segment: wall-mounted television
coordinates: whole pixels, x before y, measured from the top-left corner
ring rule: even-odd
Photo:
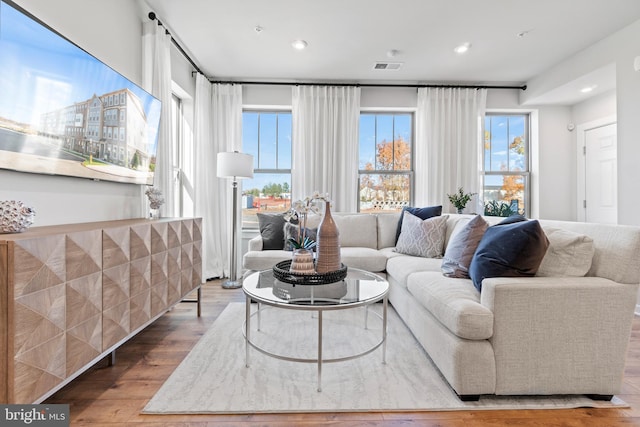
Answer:
[[[161,106],[161,102],[150,94],[37,19],[9,0],[0,0],[0,168],[26,172],[73,176],[98,180],[151,185],[153,181]]]

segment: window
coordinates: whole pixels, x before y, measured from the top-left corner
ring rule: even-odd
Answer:
[[[361,113],[360,118],[359,166],[359,196],[358,211],[363,212],[368,212],[376,210],[400,210],[411,203],[413,180],[412,162],[413,114],[409,113]]]
[[[292,121],[290,112],[258,111],[244,111],[243,116],[243,151],[254,156],[254,178],[242,180],[242,225],[246,228],[258,228],[258,223],[256,213],[261,212],[283,212],[291,208],[291,181]]]
[[[515,213],[519,213],[528,216],[530,211],[529,202],[529,116],[525,114],[486,114],[484,125],[484,145],[483,149],[484,175],[483,197],[485,206],[485,215],[504,216]]]

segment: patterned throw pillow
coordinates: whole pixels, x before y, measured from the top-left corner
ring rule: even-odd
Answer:
[[[469,266],[476,250],[488,226],[487,223],[481,216],[477,215],[465,224],[460,223],[454,232],[450,239],[445,252],[441,269],[444,275],[448,277],[465,278],[469,278]]]
[[[396,245],[395,251],[399,253],[416,256],[431,258],[441,257],[443,253],[446,230],[447,215],[433,217],[423,220],[407,211],[404,215],[401,232]]]
[[[442,205],[437,206],[423,207],[422,208],[414,207],[404,207],[401,212],[396,230],[396,234],[395,241],[397,243],[401,232],[404,215],[405,211],[418,217],[423,220],[436,216],[440,216],[442,213]]]

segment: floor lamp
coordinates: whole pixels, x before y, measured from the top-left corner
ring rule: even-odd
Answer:
[[[237,279],[237,251],[236,247],[237,243],[237,195],[238,179],[253,177],[253,156],[235,151],[233,152],[220,152],[217,156],[217,177],[222,178],[232,178],[233,199],[232,208],[232,217],[231,262],[229,280],[222,283],[222,287],[228,289],[238,288],[242,286],[242,281]]]

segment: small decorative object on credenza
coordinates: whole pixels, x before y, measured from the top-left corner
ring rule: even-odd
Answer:
[[[160,218],[160,207],[165,201],[160,190],[154,187],[149,187],[145,192],[149,200],[150,206],[150,219],[155,219]]]
[[[33,223],[35,215],[35,211],[31,208],[26,206],[23,202],[10,200],[12,201],[0,201],[0,234],[11,233],[18,233],[26,231]]]

